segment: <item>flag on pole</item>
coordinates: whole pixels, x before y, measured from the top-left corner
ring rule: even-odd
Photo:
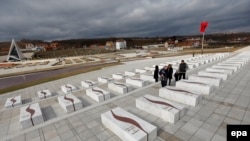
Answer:
[[[207,21],[203,21],[202,23],[201,21],[200,28],[200,32],[203,32],[201,33],[205,32],[206,27],[207,29],[208,23]]]

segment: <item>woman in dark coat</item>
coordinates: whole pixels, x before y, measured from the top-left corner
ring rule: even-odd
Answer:
[[[167,67],[166,71],[167,77],[167,78],[169,81],[169,86],[170,86],[173,73],[173,69],[171,64],[170,63]]]
[[[159,74],[159,68],[156,64],[154,72],[154,76],[155,82],[158,82]]]

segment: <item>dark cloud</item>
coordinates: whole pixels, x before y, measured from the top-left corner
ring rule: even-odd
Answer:
[[[206,33],[223,32],[231,32],[250,31],[249,17],[250,11],[250,0],[190,0],[135,0],[90,0],[72,0],[74,1],[66,0],[2,0],[0,7],[0,40],[9,40],[12,38],[20,39],[25,38],[48,40],[78,38],[83,38],[131,36],[159,36],[197,34],[199,33],[199,25],[201,21],[205,20],[209,21],[209,26]]]

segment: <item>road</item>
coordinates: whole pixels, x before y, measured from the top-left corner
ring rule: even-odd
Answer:
[[[88,68],[100,65],[103,63],[99,63],[97,64],[87,64],[67,67],[59,69],[51,70],[40,72],[33,73],[20,75],[7,77],[1,78],[0,79],[0,89],[8,88],[9,87],[18,85],[29,82],[35,81],[40,79],[52,77],[52,76],[62,74],[69,72],[73,72],[79,70]]]

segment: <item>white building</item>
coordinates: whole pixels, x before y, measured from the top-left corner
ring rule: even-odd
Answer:
[[[127,48],[126,47],[126,41],[122,39],[120,39],[116,41],[116,49],[118,50]]]

